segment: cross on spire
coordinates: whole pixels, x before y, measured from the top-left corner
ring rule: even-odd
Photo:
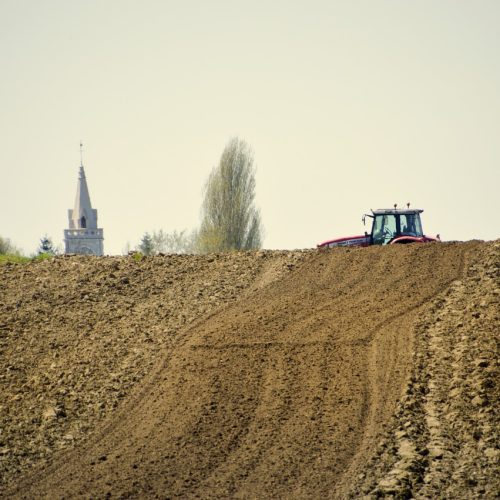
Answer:
[[[83,167],[83,144],[80,140],[80,149],[81,165],[79,166]]]

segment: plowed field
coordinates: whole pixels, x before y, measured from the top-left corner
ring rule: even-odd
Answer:
[[[329,498],[397,496],[405,498],[450,497],[479,498],[500,495],[498,425],[499,243],[469,242],[326,251],[269,251],[201,256],[155,256],[136,261],[133,257],[68,257],[0,267],[0,464],[2,497],[215,498]]]

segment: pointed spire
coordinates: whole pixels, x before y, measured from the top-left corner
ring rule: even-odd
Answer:
[[[79,177],[77,185],[77,189],[74,208],[74,217],[81,217],[84,210],[87,209],[89,212],[92,208],[89,193],[85,174],[83,164],[79,168]]]
[[[83,164],[83,145],[80,141],[80,153],[81,161],[79,169],[79,176],[77,185],[77,189],[74,206],[71,216],[74,228],[97,228],[97,216],[96,211],[92,209],[88,187]]]

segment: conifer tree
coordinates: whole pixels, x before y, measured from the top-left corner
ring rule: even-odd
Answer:
[[[139,251],[144,255],[148,256],[154,254],[154,245],[153,240],[151,236],[147,231],[143,236],[141,240],[141,242],[138,247]]]
[[[46,235],[40,239],[40,242],[37,253],[39,255],[43,254],[54,255],[56,254],[56,250],[53,245],[51,238]]]

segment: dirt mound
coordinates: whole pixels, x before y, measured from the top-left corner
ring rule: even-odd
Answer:
[[[5,496],[213,497],[341,497],[358,494],[416,496],[453,495],[462,490],[477,496],[498,492],[497,387],[498,244],[475,243],[414,245],[386,248],[342,249],[326,252],[265,252],[202,256],[160,256],[139,261],[129,258],[62,257],[42,262],[1,266],[0,356],[0,465]]]

